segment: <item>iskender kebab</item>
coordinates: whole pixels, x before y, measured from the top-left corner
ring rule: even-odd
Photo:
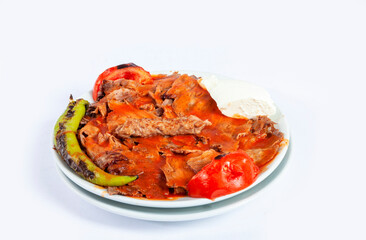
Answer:
[[[150,199],[172,199],[172,197],[185,196],[214,199],[244,189],[255,181],[258,175],[276,156],[284,140],[283,135],[275,126],[274,122],[266,116],[257,116],[253,118],[236,118],[225,116],[219,109],[215,101],[200,83],[200,78],[178,73],[153,75],[132,63],[109,68],[100,75],[95,83],[93,93],[94,104],[82,99],[74,101],[72,97],[66,110],[56,123],[54,131],[54,147],[60,155],[73,170],[88,181],[107,188],[109,194],[113,194]]]

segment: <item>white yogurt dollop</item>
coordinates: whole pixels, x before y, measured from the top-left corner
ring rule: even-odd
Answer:
[[[200,83],[202,87],[206,88],[212,97],[216,102],[221,112],[225,115],[231,117],[238,117],[243,116],[247,118],[252,118],[256,116],[263,115],[267,116],[271,119],[276,113],[276,108],[269,94],[265,89],[250,83],[243,81],[226,81],[223,79],[218,80],[216,76],[212,75],[207,77],[203,77]]]

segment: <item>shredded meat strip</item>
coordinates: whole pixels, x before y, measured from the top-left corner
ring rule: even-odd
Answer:
[[[206,151],[201,151],[189,154],[187,156],[179,155],[167,155],[165,164],[160,168],[164,173],[166,180],[167,186],[175,188],[180,187],[186,189],[186,185],[193,176],[205,166],[211,162],[219,153],[211,149]]]
[[[200,171],[203,167],[212,162],[212,161],[219,153],[212,149],[211,149],[201,153],[199,156],[193,157],[187,160],[187,165],[196,173]]]
[[[122,154],[122,150],[120,149],[114,149],[116,150],[107,151],[98,156],[94,161],[97,166],[104,170],[109,166],[109,165],[114,164],[118,161],[128,161],[128,159]]]
[[[212,124],[207,120],[203,121],[195,116],[192,115],[188,117],[182,117],[171,119],[146,119],[148,118],[140,119],[128,118],[123,124],[119,126],[115,129],[115,133],[118,137],[125,138],[132,136],[135,137],[150,137],[160,135],[166,135],[171,136],[189,134],[198,134],[207,126]]]

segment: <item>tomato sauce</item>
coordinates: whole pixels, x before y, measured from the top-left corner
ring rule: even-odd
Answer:
[[[159,199],[172,199],[187,195],[187,183],[197,174],[186,162],[193,157],[199,157],[202,152],[212,149],[216,151],[217,155],[241,150],[245,152],[253,159],[255,164],[260,170],[264,169],[276,156],[283,141],[283,134],[274,128],[274,123],[264,116],[255,119],[237,118],[231,118],[222,114],[207,90],[200,86],[196,77],[185,75],[177,76],[167,88],[169,76],[165,75],[153,75],[153,84],[144,84],[144,93],[131,101],[127,100],[122,102],[114,101],[108,101],[108,115],[104,117],[98,116],[89,121],[84,128],[93,127],[94,133],[86,137],[82,142],[89,156],[97,163],[99,157],[107,152],[118,151],[123,155],[125,160],[120,160],[110,163],[105,170],[113,174],[122,175],[139,175],[138,179],[124,186],[109,189],[111,194],[120,194],[138,198]],[[148,137],[134,137],[119,139],[113,136],[117,126],[123,123],[125,118],[167,118],[192,115],[208,121],[212,124],[204,128],[199,134],[193,135],[162,136]],[[171,105],[164,106],[165,112],[160,116],[155,111],[166,99],[170,100]],[[154,109],[142,109],[143,104],[156,104]]]

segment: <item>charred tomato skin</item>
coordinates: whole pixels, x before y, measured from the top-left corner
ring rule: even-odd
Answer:
[[[138,67],[136,64],[132,63],[128,63],[126,64],[122,64],[115,66],[118,68],[116,69],[121,69],[129,67]]]
[[[101,86],[103,82],[103,80],[115,80],[123,78],[125,79],[138,81],[139,83],[144,84],[148,84],[153,82],[152,78],[149,72],[145,71],[142,67],[140,67],[133,63],[126,63],[128,64],[123,64],[106,69],[102,74],[101,72],[94,85],[92,97],[96,102],[101,91]]]
[[[188,190],[188,196],[196,198],[208,198],[213,200],[216,198],[242,190],[252,184],[256,179],[259,173],[259,169],[255,164],[252,158],[243,151],[239,151],[223,155],[218,155],[221,157],[216,157],[212,162],[200,170],[189,182],[187,186]]]

